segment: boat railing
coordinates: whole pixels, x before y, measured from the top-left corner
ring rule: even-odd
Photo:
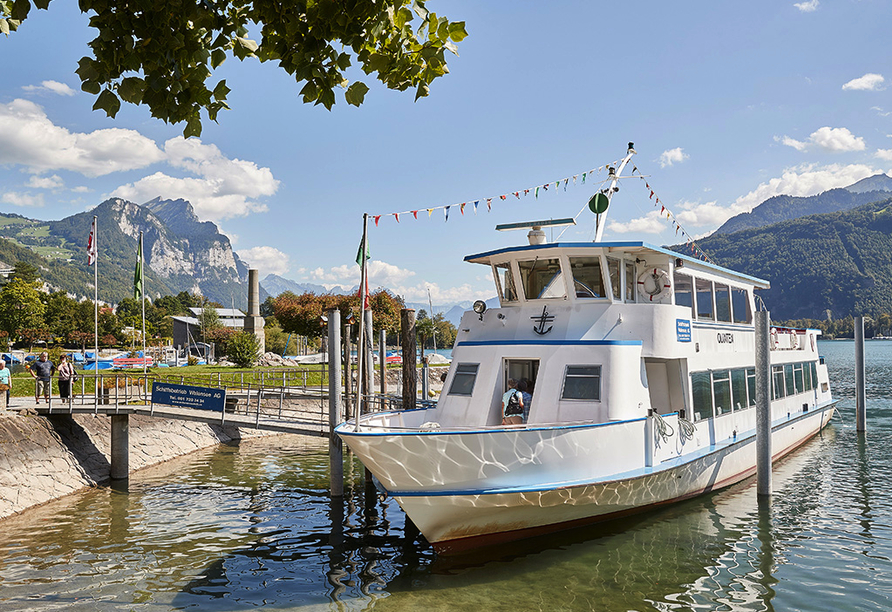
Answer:
[[[543,423],[533,423],[509,425],[457,425],[443,426],[437,422],[429,421],[417,426],[410,426],[370,422],[381,417],[381,414],[373,414],[364,415],[360,424],[362,430],[366,431],[371,430],[378,431],[422,433],[451,433],[460,432],[464,433],[498,431],[519,431],[545,429],[564,429],[578,427],[605,426],[621,425],[643,420],[638,418],[628,420],[599,422],[590,420],[570,421]],[[351,429],[356,421],[349,421]]]

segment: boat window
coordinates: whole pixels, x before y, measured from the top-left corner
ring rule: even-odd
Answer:
[[[756,377],[754,368],[749,368],[746,370],[747,380],[747,385],[749,401],[749,406],[756,406]]]
[[[811,362],[810,366],[813,384],[814,388],[818,388],[819,385],[817,371],[815,362]]]
[[[496,264],[494,266],[497,282],[497,288],[502,300],[508,302],[518,300],[517,293],[509,261],[504,263]]]
[[[772,366],[772,389],[773,387],[772,399],[775,400],[785,397],[785,387],[783,367],[782,365]]]
[[[691,277],[687,275],[676,272],[674,274],[674,283],[675,305],[690,307],[693,315],[693,286]]]
[[[731,307],[730,290],[728,285],[719,283],[715,283],[716,321],[731,322]]]
[[[712,397],[710,376],[710,372],[693,372],[691,376],[693,400],[693,405],[694,421],[711,418],[713,416],[712,411]]]
[[[458,395],[471,396],[473,391],[479,364],[463,363],[465,364],[458,364],[449,391],[449,395]]]
[[[803,363],[796,363],[793,367],[794,382],[796,393],[801,393],[805,391],[805,388],[803,372]]]
[[[713,393],[716,415],[724,414],[731,412],[731,385],[730,372],[726,370],[712,372],[713,386]]]
[[[746,370],[742,369],[735,369],[731,371],[731,380],[733,403],[734,410],[742,410],[748,407],[747,392]]]
[[[803,364],[803,369],[804,385],[805,391],[810,391],[813,389],[813,385],[811,375],[811,370],[808,363]]]
[[[786,391],[786,395],[789,396],[794,395],[796,392],[794,383],[793,364],[784,364],[784,370]]]
[[[697,278],[695,282],[696,294],[697,315],[698,319],[714,320],[712,289],[712,281]]]
[[[603,287],[600,258],[596,257],[570,257],[569,259],[573,278],[575,294],[577,298],[601,298],[606,297]]]
[[[733,319],[735,323],[752,323],[752,314],[750,306],[749,295],[748,290],[739,288],[731,288],[731,297],[733,312]]]
[[[601,366],[583,365],[568,365],[566,369],[562,394],[560,399],[583,400],[600,400],[600,382]]]
[[[625,262],[625,300],[628,302],[635,302],[635,289],[636,285],[635,276],[635,267],[633,262]]]
[[[565,289],[562,277],[559,259],[537,259],[518,262],[525,298],[529,300],[536,299],[548,299],[565,297]]]
[[[620,300],[621,296],[620,261],[608,257],[607,263],[608,265],[608,271],[613,295],[616,300]]]

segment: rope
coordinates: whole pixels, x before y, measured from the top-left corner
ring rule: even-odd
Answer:
[[[680,433],[680,438],[683,445],[686,441],[693,440],[694,434],[696,430],[694,424],[690,421],[686,419],[679,417],[678,421]]]
[[[653,416],[655,420],[655,431],[665,443],[674,433],[674,430],[658,413],[654,412]]]

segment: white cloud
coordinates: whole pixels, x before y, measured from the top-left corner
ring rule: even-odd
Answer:
[[[875,158],[876,157],[885,161],[892,161],[892,149],[878,149],[875,154]]]
[[[47,92],[65,96],[74,96],[77,92],[66,84],[51,80],[46,80],[41,83],[41,85],[31,85],[23,86],[22,89],[29,92]]]
[[[279,181],[274,178],[270,169],[258,167],[254,162],[226,158],[216,146],[203,144],[199,139],[185,139],[178,137],[165,142],[164,150],[168,163],[172,166],[198,176],[179,178],[158,171],[133,183],[123,185],[114,190],[111,195],[137,202],[144,202],[159,196],[163,198],[182,198],[190,201],[199,217],[216,221],[268,210],[267,206],[253,199],[274,194],[278,190]]]
[[[0,202],[1,202],[21,207],[44,207],[44,198],[43,194],[33,195],[29,193],[5,192],[0,197]]]
[[[26,186],[37,189],[41,189],[58,190],[64,187],[64,181],[59,176],[54,174],[54,175],[47,177],[31,176],[27,182]]]
[[[11,164],[25,166],[31,173],[39,173],[50,170],[70,170],[92,178],[119,171],[142,168],[162,159],[163,154],[153,141],[132,130],[115,128],[98,130],[88,133],[76,133],[55,125],[50,121],[40,106],[27,100],[16,99],[7,105],[0,104],[0,164]]]
[[[863,138],[854,136],[847,128],[832,128],[824,126],[812,133],[807,141],[799,141],[787,136],[774,139],[785,145],[790,146],[799,151],[805,151],[815,146],[830,152],[842,152],[861,151],[865,149],[866,145]]]
[[[807,0],[800,3],[794,3],[794,6],[802,12],[814,12],[819,5],[819,0]]]
[[[868,73],[860,77],[849,81],[842,86],[842,90],[867,90],[874,91],[879,90],[884,82],[884,78],[882,75],[874,73]]]
[[[93,190],[86,186],[79,186],[72,188],[71,191],[77,193],[86,193],[93,192],[91,191]]]
[[[290,264],[288,255],[281,251],[275,248],[267,246],[262,246],[238,251],[238,254],[241,259],[248,263],[250,267],[258,269],[262,278],[270,274],[282,275],[286,273],[289,269]]]
[[[680,163],[688,159],[689,155],[683,152],[682,147],[678,147],[663,152],[660,157],[660,167],[672,166],[675,163]]]
[[[657,211],[650,211],[643,217],[633,219],[626,223],[614,221],[608,222],[607,230],[613,233],[623,234],[628,233],[637,233],[658,234],[668,227],[666,218]]]
[[[754,190],[738,198],[731,205],[723,206],[714,201],[703,203],[687,202],[671,208],[675,216],[685,230],[695,227],[717,227],[735,215],[749,211],[771,197],[782,194],[794,196],[810,196],[835,188],[848,186],[866,177],[876,174],[881,171],[861,164],[845,165],[835,164],[821,167],[813,165],[803,165],[785,170],[781,176],[761,184]],[[635,232],[656,234],[672,227],[668,220],[656,211],[651,211],[644,216],[625,223],[612,222],[607,226],[610,231],[618,233],[628,233]]]

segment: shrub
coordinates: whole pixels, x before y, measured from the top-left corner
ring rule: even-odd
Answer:
[[[251,367],[258,361],[260,348],[259,342],[254,334],[242,331],[233,335],[228,342],[228,358],[239,367]]]

